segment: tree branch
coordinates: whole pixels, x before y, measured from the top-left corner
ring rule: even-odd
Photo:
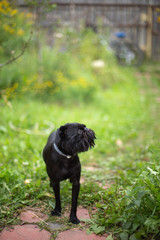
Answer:
[[[2,67],[11,63],[14,61],[15,61],[23,55],[26,49],[27,48],[32,37],[32,31],[31,34],[24,46],[20,54],[15,57],[11,58],[11,59],[4,63],[2,63],[1,62],[0,67]]]

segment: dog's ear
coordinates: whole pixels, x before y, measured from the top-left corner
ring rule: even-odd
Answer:
[[[60,127],[59,132],[60,137],[64,137],[65,135],[65,131],[67,127],[68,126],[64,125]]]

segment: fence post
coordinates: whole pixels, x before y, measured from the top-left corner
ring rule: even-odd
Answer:
[[[147,57],[151,57],[152,53],[152,32],[153,18],[152,13],[153,15],[152,10],[152,6],[148,6],[148,15],[147,13],[148,17],[148,22],[147,37],[147,46],[146,51]]]

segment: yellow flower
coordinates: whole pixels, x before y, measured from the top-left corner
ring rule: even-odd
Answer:
[[[80,87],[85,88],[90,85],[89,84],[89,82],[88,84],[85,78],[78,78],[80,79],[73,80],[70,82],[71,86],[76,86]]]
[[[9,5],[8,1],[6,0],[2,0],[1,3],[4,7],[8,7]]]
[[[28,12],[27,14],[26,12],[26,16],[27,18],[31,18],[32,17],[32,13]]]
[[[157,18],[157,22],[160,23],[160,16]]]
[[[9,25],[5,24],[4,23],[3,28],[6,32],[7,31],[9,30]]]
[[[3,27],[3,29],[7,32],[12,33],[10,34],[14,34],[15,30],[16,29],[11,28],[8,24],[4,24]]]
[[[48,197],[54,198],[53,197],[53,195],[49,193],[44,194]]]
[[[15,93],[16,88],[18,88],[18,83],[14,83],[12,87],[8,88],[5,89],[5,92],[4,92],[7,99],[12,95],[12,98],[14,93]]]
[[[18,29],[17,34],[19,36],[25,35],[24,34],[24,33],[23,29]]]
[[[4,0],[5,1],[1,1],[0,4],[0,12],[5,13],[5,11],[9,4],[8,2]]]
[[[15,33],[15,29],[11,29],[10,28],[9,33],[14,34]]]
[[[11,9],[7,0],[4,0],[0,2],[0,12],[4,14],[6,14],[10,12],[11,10]]]
[[[51,87],[53,86],[53,82],[51,81],[46,81],[46,86]]]
[[[13,16],[19,11],[16,9],[11,10],[11,14],[10,12],[11,16]]]
[[[87,81],[83,78],[80,78],[78,81],[80,86],[84,88],[86,88],[88,85]]]
[[[13,87],[15,90],[18,86],[18,83],[16,83],[18,82],[14,83]]]

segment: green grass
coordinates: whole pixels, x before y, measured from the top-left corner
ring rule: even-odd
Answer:
[[[78,122],[85,123],[88,127],[93,128],[97,135],[96,146],[94,149],[80,155],[82,166],[82,175],[85,180],[82,184],[79,199],[79,204],[89,207],[97,207],[97,213],[93,215],[90,225],[90,229],[97,233],[106,232],[113,232],[115,237],[120,233],[121,239],[154,239],[159,230],[160,224],[157,216],[160,211],[160,197],[158,194],[159,187],[157,183],[159,176],[159,170],[158,166],[159,156],[159,143],[158,141],[160,132],[159,121],[160,114],[159,109],[159,86],[157,78],[155,75],[155,66],[150,64],[150,73],[148,81],[146,75],[148,67],[143,66],[138,75],[131,69],[120,69],[119,73],[123,75],[113,84],[110,87],[103,90],[98,90],[92,102],[80,102],[78,104],[59,104],[50,98],[48,101],[38,100],[36,98],[28,99],[27,97],[11,100],[11,108],[0,99],[0,196],[1,211],[0,209],[1,228],[8,224],[13,224],[17,219],[18,211],[26,206],[38,206],[44,209],[49,213],[50,209],[54,206],[54,198],[46,193],[53,195],[50,187],[41,153],[46,141],[51,128],[55,129],[67,122]],[[67,182],[62,182],[62,202],[63,206],[69,205],[71,192],[71,185]],[[145,199],[151,207],[154,203],[156,207],[153,213],[152,209],[147,211],[148,207],[142,209],[142,205],[145,206]],[[91,172],[85,169],[85,166],[95,166],[95,171]],[[110,184],[110,188],[104,190],[98,183],[106,184]],[[144,177],[149,185],[149,188],[143,183]],[[140,217],[141,215],[143,219],[135,219],[135,213]],[[29,179],[30,183],[26,184],[25,179]],[[158,173],[153,174],[152,170]],[[138,214],[141,208],[141,214],[138,215]],[[151,171],[146,168],[150,167]],[[125,226],[128,221],[129,225]],[[150,224],[146,223],[147,220]]]

